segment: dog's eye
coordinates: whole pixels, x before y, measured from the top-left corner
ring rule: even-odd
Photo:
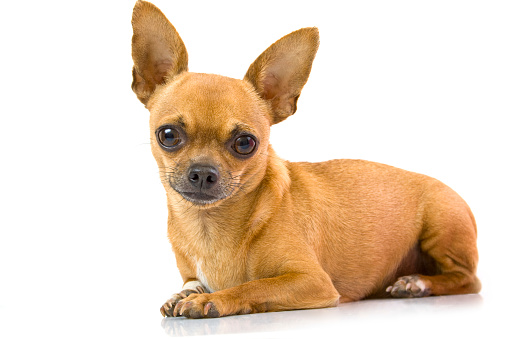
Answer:
[[[168,127],[164,127],[160,128],[157,134],[159,143],[164,147],[169,148],[177,146],[181,141],[180,135],[178,131],[174,128]]]
[[[247,155],[253,152],[255,148],[256,144],[254,137],[248,135],[244,135],[237,138],[236,139],[233,145],[233,148],[238,154],[243,155]]]

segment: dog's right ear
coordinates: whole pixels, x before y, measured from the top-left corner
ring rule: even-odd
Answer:
[[[171,81],[171,79],[180,73],[188,70],[188,55],[184,44],[178,33],[174,27],[157,7],[148,2],[139,0],[134,6],[132,20],[133,33],[132,42],[132,57],[134,62],[132,90],[134,91],[141,102],[146,105],[156,86]]]

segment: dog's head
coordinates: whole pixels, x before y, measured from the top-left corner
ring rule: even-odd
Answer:
[[[230,197],[240,190],[248,192],[258,185],[265,174],[269,149],[269,126],[285,119],[296,111],[296,104],[301,91],[308,78],[318,46],[318,29],[307,28],[296,31],[280,39],[259,56],[249,68],[243,80],[233,79],[217,75],[188,72],[188,58],[186,49],[178,33],[158,8],[148,2],[137,1],[133,13],[132,57],[134,62],[132,89],[150,112],[150,123],[152,152],[158,163],[163,184],[170,195],[176,192],[186,200],[194,204],[210,206]]]

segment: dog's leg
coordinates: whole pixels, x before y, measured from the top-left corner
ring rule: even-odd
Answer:
[[[316,274],[290,273],[277,277],[251,281],[238,286],[209,294],[193,294],[177,303],[173,315],[183,315],[190,318],[217,317],[229,315],[276,311],[329,307],[336,306],[339,301],[339,294],[335,289],[328,275],[323,271]]]
[[[448,199],[439,199],[431,204],[426,214],[425,223],[421,237],[421,250],[435,260],[438,274],[429,276],[417,274],[399,278],[395,284],[388,287],[387,291],[394,297],[419,297],[431,295],[443,295],[477,293],[481,290],[481,284],[476,275],[478,256],[476,244],[477,233],[475,221],[469,208],[459,197],[450,194]]]
[[[174,253],[179,271],[184,282],[181,292],[173,294],[160,309],[161,314],[164,316],[173,316],[176,305],[182,300],[193,294],[209,293],[208,289],[198,280],[195,274],[195,268],[191,260],[186,256],[177,248],[173,248]]]

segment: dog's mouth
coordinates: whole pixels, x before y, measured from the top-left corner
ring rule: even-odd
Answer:
[[[220,200],[220,198],[201,192],[179,192],[182,197],[187,200],[193,203],[198,205],[202,205],[211,204],[219,200]]]

